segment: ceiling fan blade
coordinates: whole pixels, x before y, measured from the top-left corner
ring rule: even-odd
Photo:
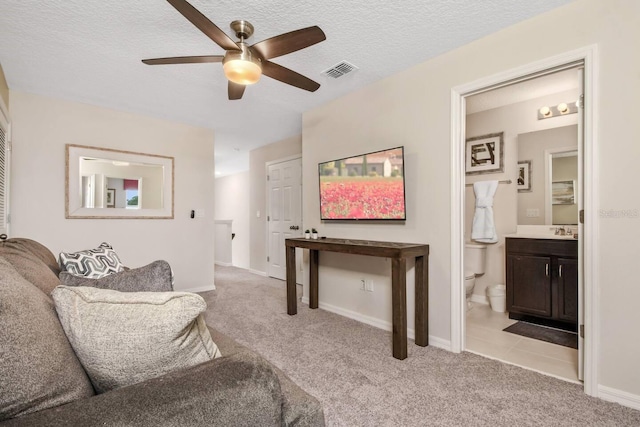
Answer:
[[[267,76],[287,84],[312,92],[316,91],[321,86],[318,83],[294,71],[270,61],[262,61],[262,73]]]
[[[199,63],[211,63],[222,62],[224,56],[220,55],[209,55],[205,56],[194,56],[172,57],[161,58],[147,59],[141,61],[148,65],[157,65],[176,64]]]
[[[325,40],[327,39],[324,33],[318,26],[314,26],[301,29],[270,38],[257,43],[251,46],[265,59],[270,59],[300,50]]]
[[[228,83],[228,96],[229,100],[237,100],[241,99],[245,90],[246,86],[244,85],[237,84],[230,81]]]
[[[172,6],[213,41],[225,50],[240,50],[236,43],[225,33],[200,12],[185,0],[167,0]]]

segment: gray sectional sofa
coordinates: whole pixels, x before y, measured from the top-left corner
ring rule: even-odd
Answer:
[[[0,379],[0,426],[7,426],[313,426],[324,426],[324,415],[318,400],[293,383],[284,373],[257,354],[209,326],[210,333],[222,354],[220,358],[132,385],[97,394],[72,348],[58,319],[50,293],[59,283],[60,270],[54,255],[40,243],[27,239],[10,239],[0,243]],[[126,290],[135,290],[135,280],[128,280]]]

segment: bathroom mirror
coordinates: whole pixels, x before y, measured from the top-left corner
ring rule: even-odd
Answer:
[[[66,149],[66,205],[65,218],[120,219],[172,219],[174,215],[173,210],[173,192],[174,158],[165,156],[124,151],[95,147],[67,144]]]
[[[518,190],[517,199],[518,212],[517,225],[577,225],[578,221],[578,168],[577,125],[571,125],[526,133],[518,135],[518,163],[530,165],[528,188]],[[559,190],[566,194],[559,195]]]

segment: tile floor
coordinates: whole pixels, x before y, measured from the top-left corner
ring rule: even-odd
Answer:
[[[466,324],[466,350],[475,353],[534,370],[573,382],[578,382],[578,351],[574,349],[528,338],[502,331],[505,328],[517,322],[508,318],[507,314],[492,311],[488,305],[472,303],[472,308],[467,311]]]

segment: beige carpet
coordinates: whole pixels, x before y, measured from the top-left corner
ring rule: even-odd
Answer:
[[[311,310],[299,301],[297,316],[286,315],[285,282],[252,274],[242,269],[216,266],[216,291],[202,293],[209,305],[206,316],[207,322],[261,354],[288,374],[295,382],[322,402],[328,426],[640,426],[640,411],[586,396],[579,386],[469,353],[456,354],[432,347],[422,348],[409,341],[408,358],[402,362],[391,357],[391,333],[321,310]]]

